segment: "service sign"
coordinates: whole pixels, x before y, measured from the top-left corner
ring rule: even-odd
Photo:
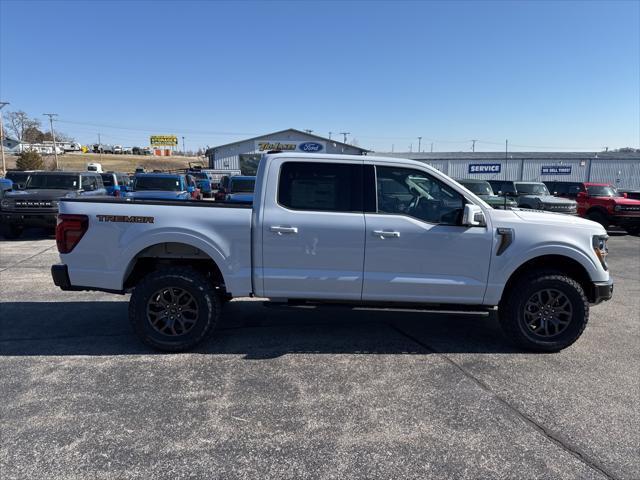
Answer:
[[[501,163],[482,163],[480,164],[469,164],[468,169],[468,174],[488,174],[486,173],[492,174],[501,172]]]
[[[150,145],[155,146],[178,146],[178,140],[176,135],[154,135],[150,137]]]
[[[541,175],[571,175],[572,171],[572,166],[541,166]]]
[[[294,141],[255,141],[255,150],[258,152],[266,152],[272,150],[277,150],[285,152],[298,152],[315,153],[324,152],[326,148],[325,142],[306,141],[302,142]]]

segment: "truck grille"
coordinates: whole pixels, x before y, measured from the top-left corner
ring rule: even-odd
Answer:
[[[620,209],[620,210],[625,211],[636,211],[640,212],[640,206],[622,206]]]
[[[15,200],[15,208],[52,208],[53,206],[52,201],[25,200]]]

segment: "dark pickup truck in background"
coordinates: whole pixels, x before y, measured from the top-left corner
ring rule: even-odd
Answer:
[[[70,198],[105,195],[106,193],[100,174],[92,172],[49,172],[40,171],[29,173],[25,184],[24,189],[7,192],[0,202],[0,232],[7,239],[15,239],[20,237],[25,227],[42,227],[50,229],[55,228],[58,211],[59,199],[63,197]]]

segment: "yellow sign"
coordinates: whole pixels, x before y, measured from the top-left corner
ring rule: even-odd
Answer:
[[[257,142],[257,150],[261,152],[266,151],[272,150],[291,151],[295,151],[298,144],[294,143],[268,142]]]
[[[178,140],[176,135],[155,135],[150,137],[150,145],[155,146],[178,146]]]

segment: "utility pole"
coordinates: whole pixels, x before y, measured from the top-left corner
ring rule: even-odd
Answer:
[[[2,115],[1,111],[3,107],[9,104],[9,102],[0,102],[0,149],[2,161],[2,170],[6,175],[6,166],[4,150],[4,131]]]
[[[421,151],[421,141],[422,137],[420,136],[416,137],[418,138],[418,153],[422,152]]]
[[[329,136],[329,140],[333,139],[332,138],[332,133],[334,133],[330,131],[328,132]]]
[[[186,137],[182,136],[182,142],[183,152],[183,156],[186,156],[185,143],[185,138]]]
[[[471,140],[472,144],[472,152],[475,152],[475,143],[478,141],[475,139],[473,139]]]
[[[430,151],[432,154],[433,152],[433,146],[434,146],[433,142],[431,142]]]
[[[508,139],[506,139],[505,142],[505,160],[509,159],[508,158]]]
[[[98,149],[100,164],[102,161],[102,148],[101,139],[101,135],[102,134],[98,133]]]
[[[340,132],[338,133],[343,135],[343,143],[347,144],[347,135],[351,134],[349,133],[351,132]]]
[[[53,142],[53,146],[55,161],[55,169],[58,170],[58,159],[56,142],[54,130],[53,125],[53,118],[54,116],[58,116],[58,114],[54,113],[43,113],[43,115],[48,116],[50,121],[50,125]]]

